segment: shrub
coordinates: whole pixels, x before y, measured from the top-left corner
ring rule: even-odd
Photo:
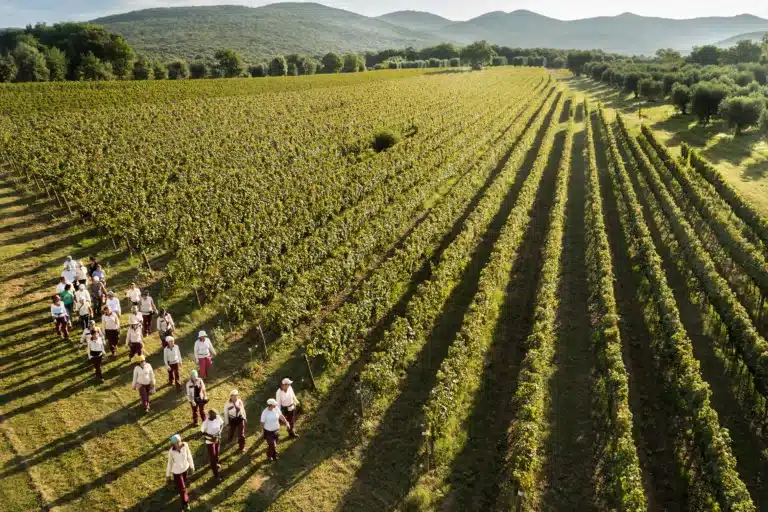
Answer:
[[[460,67],[461,65],[461,59],[457,57],[455,58],[450,59],[450,67],[455,68]]]
[[[179,80],[188,78],[190,73],[188,63],[184,60],[178,59],[167,64],[168,72],[168,78],[172,80]]]
[[[268,76],[269,72],[269,66],[265,63],[260,63],[249,67],[249,74],[253,77],[264,77]]]
[[[701,123],[705,125],[709,123],[712,116],[716,115],[719,111],[720,103],[728,96],[728,90],[725,85],[715,82],[700,82],[693,87],[691,94],[691,105],[692,111],[699,119]]]
[[[377,132],[374,136],[372,143],[372,147],[376,152],[380,152],[390,148],[399,143],[402,137],[398,132],[388,129],[384,129]]]
[[[684,115],[687,113],[687,108],[691,100],[691,91],[689,87],[681,83],[674,83],[671,90],[672,102],[679,111]]]
[[[765,103],[763,99],[758,97],[746,97],[741,96],[726,98],[720,105],[720,115],[727,122],[730,127],[735,127],[737,135],[741,133],[743,129],[757,125],[760,121],[765,111]]]

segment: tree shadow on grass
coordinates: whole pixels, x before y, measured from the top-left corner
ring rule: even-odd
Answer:
[[[725,161],[737,166],[741,165],[742,161],[752,156],[752,147],[759,142],[759,137],[755,133],[744,134],[736,136],[730,134],[724,135],[718,135],[715,143],[711,145],[701,152],[704,157],[716,164]]]
[[[741,177],[745,180],[754,181],[758,181],[763,179],[768,173],[768,161],[763,160],[761,161],[755,161],[749,164],[742,169]]]

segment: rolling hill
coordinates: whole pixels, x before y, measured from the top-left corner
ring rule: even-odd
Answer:
[[[490,12],[467,21],[452,21],[430,13],[415,11],[399,11],[374,18],[314,3],[279,3],[256,8],[235,6],[161,8],[141,10],[97,19],[92,21],[123,35],[138,51],[163,58],[177,56],[189,59],[212,55],[217,48],[228,47],[237,50],[251,60],[287,53],[321,54],[330,51],[360,51],[411,46],[422,47],[444,41],[463,43],[484,39],[496,44],[514,47],[545,47],[567,49],[602,49],[608,52],[635,54],[652,54],[659,48],[672,48],[686,53],[694,46],[732,38],[741,34],[768,31],[768,20],[749,15],[678,20],[640,16],[629,13],[614,16],[565,21],[548,17],[526,10]]]
[[[725,48],[736,45],[739,41],[744,40],[749,40],[756,43],[760,43],[765,35],[768,34],[768,31],[759,31],[755,32],[745,33],[714,43],[720,47]]]

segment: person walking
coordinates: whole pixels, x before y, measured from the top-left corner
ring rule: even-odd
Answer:
[[[268,445],[267,450],[267,461],[275,461],[278,459],[277,446],[279,438],[280,428],[280,423],[287,424],[289,423],[279,409],[277,400],[271,398],[267,400],[267,406],[262,412],[260,421],[263,432],[263,436]]]
[[[97,263],[96,268],[92,273],[92,277],[94,278],[98,277],[101,281],[106,287],[106,274],[101,263]]]
[[[88,338],[95,329],[96,325],[95,321],[92,318],[88,323],[87,327],[82,333],[80,341],[81,345],[87,345],[88,341]]]
[[[64,264],[64,269],[61,275],[66,281],[74,285],[76,284],[77,277],[77,273],[75,269],[76,267],[73,261],[69,261]]]
[[[173,478],[176,488],[180,496],[182,505],[181,510],[185,511],[189,510],[189,496],[187,490],[189,473],[195,471],[194,461],[189,447],[187,443],[183,442],[179,434],[176,434],[170,437],[172,445],[168,453],[168,460],[166,474],[167,480]]]
[[[247,421],[245,408],[243,402],[239,398],[239,393],[236,389],[231,391],[229,401],[225,404],[223,416],[224,424],[229,426],[227,443],[231,442],[237,430],[239,448],[241,453],[245,453],[245,429]]]
[[[102,327],[104,331],[106,342],[112,356],[115,356],[119,339],[120,320],[119,315],[108,306],[104,306],[102,313]]]
[[[201,377],[205,379],[212,365],[212,357],[216,355],[216,352],[213,347],[212,344],[205,331],[200,331],[198,334],[198,338],[194,345],[194,351],[196,363],[200,370]]]
[[[132,306],[130,311],[129,318],[129,326],[137,325],[142,326],[143,322],[143,317],[139,311],[138,306]]]
[[[110,311],[115,312],[118,316],[118,317],[122,314],[121,309],[120,300],[116,296],[114,291],[108,291],[107,294],[106,306],[109,307]]]
[[[209,461],[211,469],[215,478],[219,480],[219,471],[221,467],[219,463],[220,441],[223,428],[223,421],[216,411],[212,409],[208,411],[208,418],[202,422],[201,431],[204,437],[209,457]]]
[[[73,289],[71,284],[67,284],[64,289],[59,295],[67,311],[68,315],[68,324],[71,329],[71,321],[73,317],[74,311],[74,296]]]
[[[104,382],[101,369],[102,359],[104,355],[105,351],[104,339],[100,330],[92,320],[86,339],[87,348],[86,349],[88,358],[93,365],[95,372],[95,376],[98,381]]]
[[[78,261],[80,262],[75,262],[75,267],[76,279],[78,286],[82,285],[83,286],[87,286],[88,280],[88,268],[84,265],[82,261]]]
[[[56,287],[56,294],[61,294],[64,290],[67,284],[71,284],[72,283],[68,282],[64,276],[59,277],[59,282]]]
[[[125,344],[129,349],[129,359],[133,359],[135,355],[142,356],[144,347],[143,336],[140,324],[131,324],[127,331]]]
[[[56,329],[57,335],[65,340],[69,340],[69,322],[67,310],[63,304],[61,298],[57,295],[52,296],[51,314]]]
[[[198,413],[199,413],[201,421],[206,421],[205,405],[209,402],[204,382],[202,378],[200,378],[197,371],[193,370],[190,374],[190,378],[186,384],[187,399],[191,405],[192,411],[192,425],[197,427],[198,421]]]
[[[91,297],[84,284],[78,284],[78,291],[74,294],[75,305],[81,325],[84,331],[87,328],[92,316],[92,304]]]
[[[136,283],[131,283],[130,288],[126,291],[126,296],[131,302],[132,306],[138,306],[141,299],[141,292]]]
[[[152,366],[146,360],[145,356],[138,355],[133,358],[133,362],[137,363],[133,373],[133,388],[139,392],[141,403],[146,413],[150,411],[150,395],[155,392],[155,375]]]
[[[297,407],[299,404],[298,400],[295,395],[292,385],[293,381],[288,378],[283,378],[280,388],[276,391],[276,398],[277,404],[281,412],[286,419],[290,438],[297,438],[298,436],[295,432],[295,426]]]
[[[168,344],[163,350],[164,362],[168,372],[169,386],[175,384],[177,391],[181,391],[180,376],[180,370],[182,366],[182,359],[179,348],[175,343],[175,339],[170,335],[167,339]]]
[[[142,315],[142,319],[143,333],[145,337],[151,335],[151,323],[153,314],[157,314],[157,310],[155,304],[148,291],[144,290],[141,296],[139,306],[139,311]]]
[[[97,315],[101,314],[103,302],[106,296],[107,291],[106,288],[98,276],[94,276],[90,285],[89,290],[93,306],[93,310]]]
[[[172,317],[168,311],[164,308],[159,309],[159,315],[157,319],[156,327],[159,334],[162,346],[164,349],[166,346],[168,337],[172,337],[175,329],[175,325]]]

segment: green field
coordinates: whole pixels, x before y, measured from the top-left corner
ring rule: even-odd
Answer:
[[[768,506],[766,318],[768,223],[710,176],[696,170],[664,144],[677,145],[661,125],[640,132],[628,116],[597,108],[601,92],[586,81],[551,75],[544,69],[508,67],[469,73],[378,72],[352,76],[152,83],[69,84],[0,87],[2,152],[0,191],[0,443],[0,510],[179,510],[179,497],[164,479],[169,435],[179,431],[190,443],[198,469],[191,478],[192,510],[515,510],[724,510],[757,511]],[[105,365],[105,384],[96,383],[82,347],[56,338],[49,317],[50,298],[66,255],[104,261],[109,287],[121,295],[134,280],[176,317],[187,377],[197,330],[206,329],[219,353],[207,382],[212,405],[220,411],[232,388],[240,389],[249,416],[246,453],[223,446],[221,481],[212,479],[202,438],[190,425],[190,406],[167,383],[157,334],[145,343],[160,386],[147,415],[138,404],[125,347]],[[267,463],[257,418],[285,375],[291,377],[302,405],[296,441],[281,437],[279,462]],[[386,130],[397,142],[382,151],[373,143]],[[732,178],[706,146],[697,153]]]

